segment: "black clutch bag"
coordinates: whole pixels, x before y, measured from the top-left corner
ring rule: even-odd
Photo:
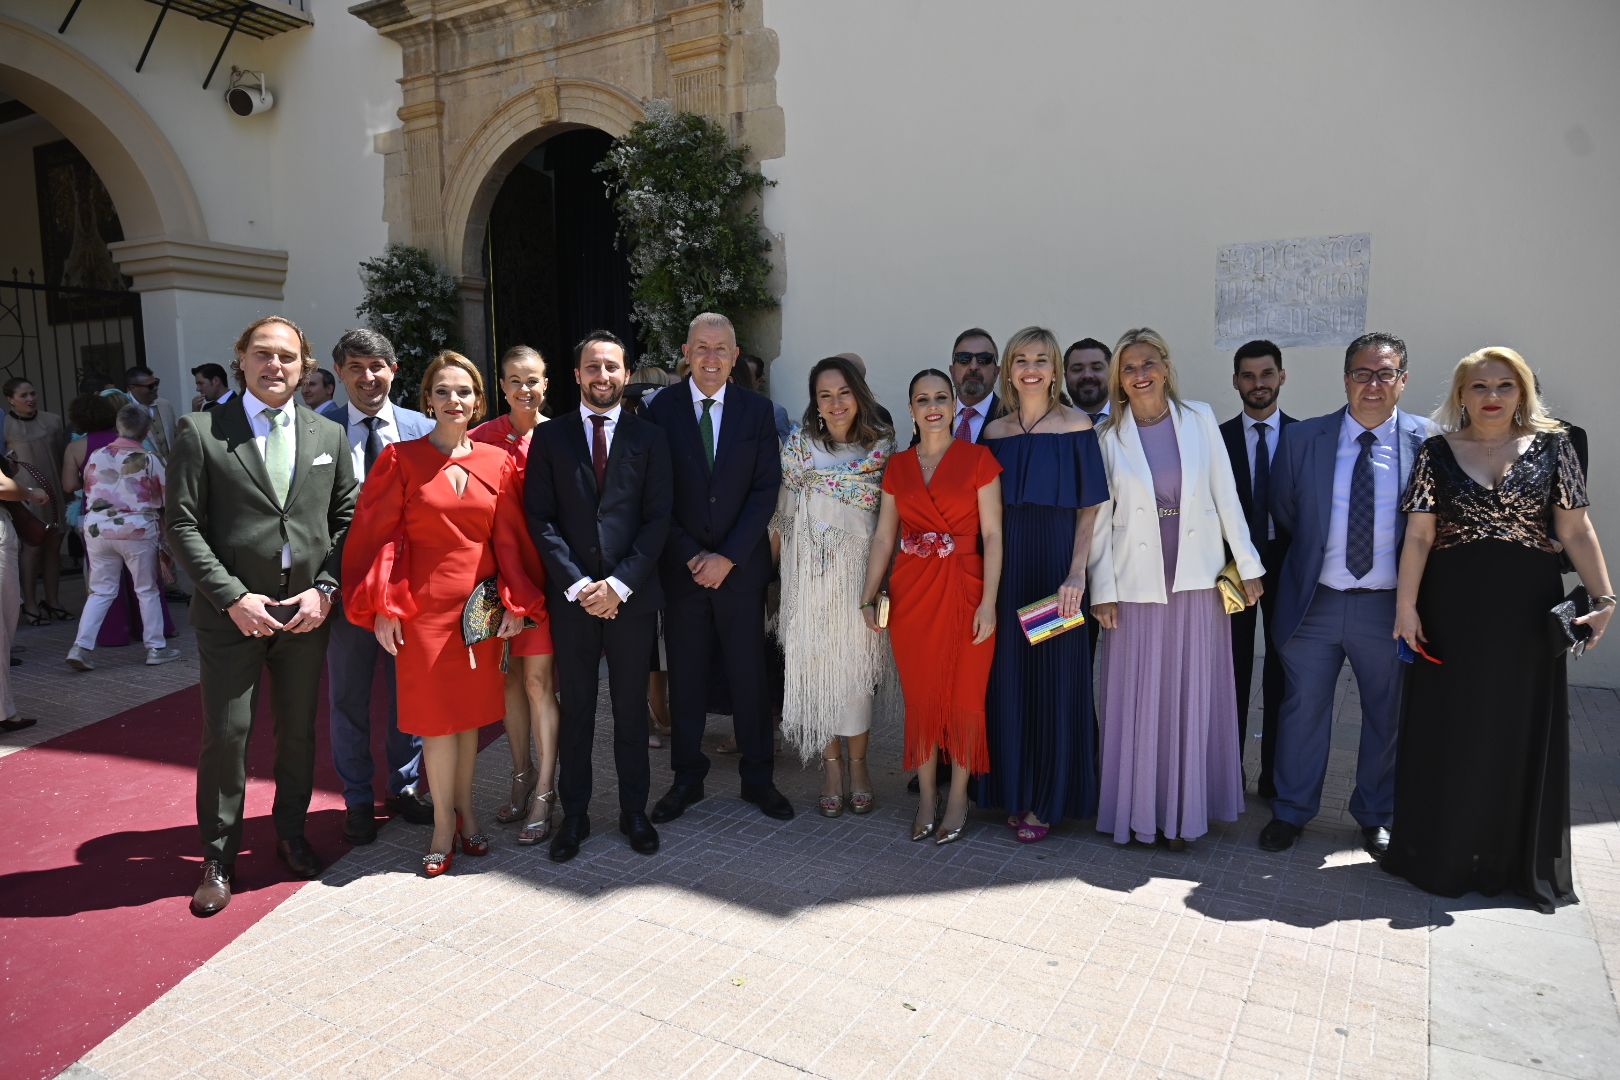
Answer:
[[[1578,658],[1583,652],[1592,635],[1591,627],[1574,621],[1592,612],[1592,608],[1588,592],[1583,586],[1576,586],[1563,600],[1550,609],[1549,641],[1553,656],[1563,655],[1566,651]]]

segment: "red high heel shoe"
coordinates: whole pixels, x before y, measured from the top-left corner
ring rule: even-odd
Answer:
[[[425,877],[432,878],[442,875],[450,869],[453,859],[453,851],[442,853],[430,853],[422,856],[422,872]]]
[[[490,839],[486,833],[476,833],[469,837],[462,837],[462,818],[458,811],[456,835],[452,845],[459,846],[461,852],[471,857],[482,857],[488,855],[490,850]]]

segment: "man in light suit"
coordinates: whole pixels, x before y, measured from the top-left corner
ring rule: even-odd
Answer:
[[[387,807],[411,824],[432,824],[434,811],[419,791],[421,776],[421,738],[398,731],[395,692],[395,659],[380,646],[373,632],[352,625],[339,609],[333,620],[327,665],[329,685],[331,747],[335,768],[343,784],[346,809],[344,837],[355,845],[372,843],[377,833],[373,787],[374,765],[371,750],[371,710],[373,681],[380,667],[387,719],[385,742],[388,777]],[[347,390],[348,404],[328,403],[327,418],[343,426],[352,469],[359,486],[384,446],[425,436],[435,426],[425,415],[392,403],[388,396],[398,365],[394,348],[387,338],[371,329],[354,329],[344,333],[333,350],[333,363]]]
[[[160,381],[148,366],[136,366],[125,371],[124,390],[132,401],[146,409],[152,418],[148,439],[151,449],[163,461],[167,461],[173,439],[176,419],[172,404],[158,396]]]
[[[1344,381],[1348,405],[1332,414],[1292,424],[1281,434],[1270,477],[1270,506],[1275,525],[1291,539],[1280,574],[1272,575],[1277,591],[1273,637],[1281,651],[1285,680],[1274,771],[1273,820],[1260,832],[1259,847],[1270,852],[1288,849],[1318,810],[1330,751],[1334,690],[1345,659],[1351,663],[1361,700],[1362,724],[1355,787],[1349,809],[1361,828],[1364,848],[1377,859],[1387,850],[1394,799],[1394,764],[1403,665],[1397,660],[1393,637],[1396,573],[1406,517],[1397,509],[1419,447],[1434,430],[1428,419],[1396,409],[1407,380],[1406,343],[1391,334],[1374,331],[1356,339],[1346,350]]]
[[[620,810],[619,827],[636,853],[653,854],[660,840],[646,813],[650,782],[646,720],[647,667],[657,636],[657,613],[663,602],[658,562],[670,527],[673,492],[668,445],[663,429],[621,407],[627,373],[623,341],[605,331],[592,331],[575,349],[575,370],[581,396],[579,407],[534,430],[526,475],[525,503],[531,534],[543,558],[561,701],[559,793],[565,816],[550,845],[551,860],[570,861],[590,831],[588,811],[592,790],[592,759],[600,659],[606,654],[614,722],[613,743]]]
[[[718,646],[730,689],[743,798],[774,819],[790,819],[795,811],[774,784],[772,713],[768,705],[764,640],[765,592],[773,569],[766,529],[775,507],[781,478],[780,457],[770,399],[727,382],[738,354],[734,330],[724,315],[703,312],[692,321],[682,352],[690,367],[689,377],[659,393],[645,411],[669,439],[674,499],[669,535],[662,554],[662,583],[666,599],[664,629],[671,701],[673,785],[654,807],[650,820],[656,824],[673,820],[703,797],[709,762],[701,747],[712,649]]]
[[[1287,551],[1288,537],[1271,519],[1269,509],[1271,463],[1280,441],[1281,430],[1295,421],[1278,407],[1279,394],[1286,379],[1280,348],[1268,340],[1247,341],[1235,352],[1233,386],[1242,400],[1242,412],[1220,425],[1251,538],[1267,571],[1266,591],[1259,602],[1232,616],[1232,647],[1238,711],[1240,765],[1246,748],[1257,616],[1264,614],[1265,657],[1262,672],[1263,725],[1258,791],[1263,798],[1275,798],[1274,769],[1276,737],[1284,688],[1282,661],[1273,637],[1276,598],[1275,581]]]
[[[236,342],[236,378],[243,392],[206,413],[191,413],[178,423],[167,478],[167,535],[170,548],[196,584],[190,614],[197,641],[204,718],[196,793],[204,862],[190,909],[198,916],[212,915],[227,906],[242,833],[247,749],[263,671],[268,667],[276,749],[274,818],[277,856],[297,879],[317,877],[322,863],[303,835],[313,787],[316,697],[340,569],[342,542],[354,510],[356,490],[343,433],[296,401],[297,382],[315,362],[302,331],[282,316],[268,316],[251,323]]]

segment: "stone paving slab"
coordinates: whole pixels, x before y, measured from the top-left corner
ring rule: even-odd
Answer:
[[[735,758],[715,757],[708,798],[662,829],[663,851],[635,856],[617,833],[608,722],[599,724],[594,832],[575,861],[560,867],[500,831],[490,858],[458,860],[450,875],[429,882],[415,873],[428,830],[392,822],[372,846],[336,853],[330,868],[68,1070],[84,1077],[257,1076],[705,1076],[1334,1077],[1338,1078],[1596,1076],[1590,1064],[1620,1060],[1620,1020],[1612,994],[1620,956],[1620,698],[1606,689],[1574,692],[1575,855],[1583,904],[1546,917],[1508,899],[1437,900],[1380,871],[1362,852],[1346,807],[1354,761],[1356,694],[1343,678],[1323,814],[1287,854],[1262,854],[1254,842],[1269,813],[1256,798],[1238,824],[1217,827],[1183,854],[1115,844],[1072,822],[1039,846],[1016,845],[992,814],[977,814],[963,842],[942,848],[907,841],[914,802],[904,793],[897,731],[876,732],[872,755],[879,807],[871,816],[822,819],[813,810],[819,775],[779,756],[777,780],[801,814],[778,824],[736,798]],[[18,639],[31,647],[17,687],[25,707],[61,704],[52,735],[194,681],[194,660],[151,670],[108,661],[90,676],[51,671],[71,631],[25,627]],[[502,739],[479,757],[479,803],[504,802],[509,757]],[[653,752],[655,795],[669,780],[666,753]]]

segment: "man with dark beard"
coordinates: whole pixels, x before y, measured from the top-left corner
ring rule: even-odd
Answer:
[[[1289,539],[1270,518],[1268,506],[1270,468],[1282,428],[1295,420],[1280,411],[1277,400],[1286,378],[1280,348],[1268,340],[1251,340],[1235,351],[1233,384],[1243,404],[1243,411],[1220,426],[1252,539],[1270,576],[1282,563]],[[1259,603],[1232,617],[1232,644],[1238,708],[1240,765],[1246,744],[1247,720],[1254,656],[1257,609],[1264,617],[1265,654],[1262,677],[1263,722],[1258,789],[1263,798],[1276,797],[1272,777],[1277,729],[1284,688],[1282,662],[1272,637],[1275,594],[1270,585]]]
[[[534,429],[526,473],[525,504],[531,533],[546,568],[547,607],[552,621],[561,704],[558,790],[565,817],[552,839],[549,858],[560,863],[574,858],[591,830],[587,816],[592,790],[592,760],[600,659],[606,654],[614,727],[613,742],[620,808],[619,828],[635,853],[652,854],[660,840],[646,813],[650,781],[646,726],[647,667],[657,636],[657,613],[664,603],[658,563],[669,529],[673,490],[668,446],[664,430],[621,407],[627,375],[624,343],[614,335],[601,330],[589,333],[576,348],[574,372],[582,394],[578,408]]]
[[[1093,337],[1086,337],[1072,344],[1065,353],[1064,367],[1066,388],[1073,404],[1088,414],[1094,426],[1099,424],[1110,414],[1110,404],[1107,394],[1108,367],[1113,354],[1107,345]]]

